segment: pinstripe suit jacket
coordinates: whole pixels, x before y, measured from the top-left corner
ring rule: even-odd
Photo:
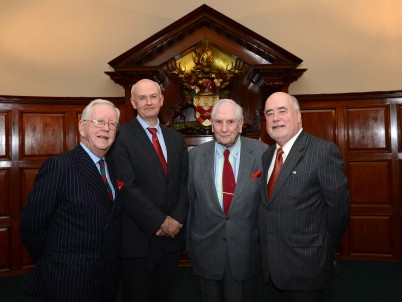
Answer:
[[[260,204],[260,189],[262,181],[261,175],[251,176],[257,172],[262,171],[261,158],[268,146],[256,140],[240,137],[241,143],[240,163],[234,195],[227,216],[223,212],[216,193],[214,170],[214,163],[215,141],[211,141],[198,146],[190,150],[189,181],[190,208],[187,226],[187,247],[189,251],[194,273],[208,279],[221,280],[224,274],[225,262],[228,256],[234,280],[241,281],[246,280],[257,275],[260,271],[259,238],[257,223],[258,208]]]
[[[26,295],[41,296],[47,301],[95,301],[111,301],[117,292],[119,281],[120,221],[120,203],[117,197],[114,202],[110,201],[99,172],[92,160],[82,147],[79,145],[72,151],[47,159],[39,170],[20,219],[20,230],[23,242],[36,264],[32,271],[26,276],[21,288],[21,293]],[[119,192],[113,166],[110,160],[106,158],[110,177],[115,187],[116,196]]]
[[[344,173],[342,158],[336,145],[332,143],[310,135],[303,130],[292,147],[283,165],[271,198],[267,198],[267,174],[276,146],[272,145],[263,157],[263,177],[265,181],[261,187],[262,203],[259,212],[259,225],[261,236],[261,251],[264,274],[267,282],[272,281],[277,288],[285,290],[317,290],[329,287],[332,281],[335,260],[336,256],[335,251],[340,243],[349,219],[349,208],[350,204],[347,179]]]
[[[168,176],[164,172],[160,160],[150,140],[138,120],[135,118],[120,128],[114,145],[111,150],[111,156],[115,164],[118,178],[125,182],[125,190],[121,193],[122,209],[122,257],[144,257],[148,255],[148,249],[151,238],[158,241],[160,245],[164,250],[172,252],[184,249],[184,237],[182,232],[175,238],[154,236],[155,232],[160,228],[167,215],[184,224],[186,219],[188,208],[187,178],[188,160],[188,152],[183,138],[180,133],[161,125],[162,132],[167,150]]]

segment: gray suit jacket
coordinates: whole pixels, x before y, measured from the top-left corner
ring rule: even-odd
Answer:
[[[261,157],[268,146],[256,140],[240,137],[241,143],[240,166],[237,179],[237,183],[233,199],[227,217],[223,212],[216,193],[214,178],[214,162],[215,140],[198,146],[190,150],[189,181],[190,208],[187,223],[187,246],[193,267],[194,273],[208,279],[220,280],[223,276],[226,258],[229,258],[234,279],[240,281],[245,280],[257,275],[260,269],[259,238],[257,223],[257,217],[260,200],[259,188],[262,183],[261,173],[255,172],[262,172]]]
[[[349,219],[349,209],[350,203],[347,178],[344,173],[342,158],[336,145],[332,143],[310,135],[302,130],[286,158],[274,189],[271,200],[268,200],[266,183],[268,170],[275,151],[275,145],[271,146],[265,153],[263,157],[263,182],[261,187],[262,205],[259,210],[259,224],[261,240],[261,252],[264,274],[267,282],[272,281],[278,289],[289,290],[302,290],[306,291],[323,289],[330,286],[332,280],[336,256],[335,252],[340,243]]]

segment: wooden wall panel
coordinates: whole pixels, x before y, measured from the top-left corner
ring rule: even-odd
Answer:
[[[0,170],[0,218],[4,219],[5,217],[9,217],[11,216],[10,209],[10,188],[9,183],[10,185],[10,169],[4,168]]]
[[[10,263],[11,256],[10,255],[11,252],[10,245],[11,238],[10,233],[10,229],[8,228],[0,228],[0,248],[1,246],[0,253],[0,274],[4,272],[5,273],[6,273],[12,270]]]
[[[48,157],[52,155],[56,155],[66,151],[66,113],[51,113],[47,112],[33,113],[21,112],[21,120],[22,124],[21,128],[22,144],[20,150],[22,151],[21,158],[24,159],[31,157],[44,156]]]
[[[350,186],[350,194],[351,198],[355,204],[363,204],[367,205],[380,204],[391,204],[391,161],[386,161],[382,162],[368,161],[357,162],[347,161],[348,169],[348,176],[349,182],[354,186]]]
[[[347,143],[348,151],[359,150],[373,151],[378,150],[390,151],[390,144],[389,109],[388,107],[368,107],[364,108],[351,108],[347,109]]]
[[[336,142],[335,112],[335,109],[310,109],[308,110],[301,110],[302,116],[302,120],[303,128],[311,134],[321,138],[329,141]]]
[[[393,237],[392,218],[388,216],[352,216],[350,220],[350,255],[362,256],[364,255],[378,257],[395,257],[393,248],[392,239]]]
[[[10,113],[8,112],[4,112],[0,111],[0,158],[7,159],[11,158],[10,157],[10,150],[9,146],[10,146],[9,140],[10,140],[9,134],[10,124]]]

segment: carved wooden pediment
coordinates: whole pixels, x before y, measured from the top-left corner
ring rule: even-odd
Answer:
[[[290,84],[298,79],[306,69],[297,69],[302,62],[301,59],[235,21],[206,5],[203,5],[122,54],[108,63],[115,71],[106,72],[114,81],[124,87],[129,108],[129,91],[134,83],[143,78],[153,79],[162,85],[165,103],[160,115],[161,122],[170,123],[176,108],[186,102],[182,92],[186,88],[183,79],[184,72],[189,73],[196,63],[190,61],[196,53],[209,52],[212,58],[205,70],[211,70],[218,72],[209,78],[215,79],[217,73],[223,76],[221,72],[232,71],[232,76],[224,96],[236,100],[242,105],[249,117],[253,129],[258,128],[258,119],[256,111],[268,95],[275,91],[287,91]],[[223,79],[218,79],[217,83]]]

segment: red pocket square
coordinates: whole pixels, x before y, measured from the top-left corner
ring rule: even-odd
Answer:
[[[124,184],[124,182],[117,180],[118,189],[121,190],[123,188]]]
[[[261,177],[262,171],[263,170],[258,170],[258,171],[252,174],[251,173],[251,178],[253,178],[253,179]]]

